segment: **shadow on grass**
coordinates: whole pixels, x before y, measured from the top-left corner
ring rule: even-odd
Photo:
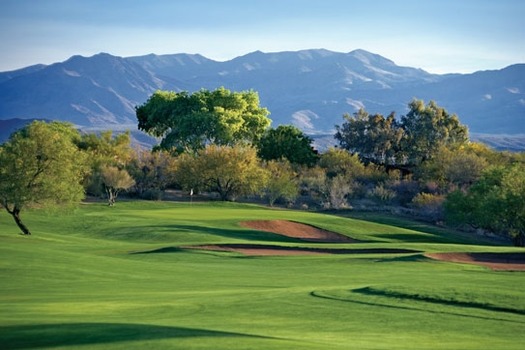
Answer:
[[[525,315],[525,310],[515,308],[503,307],[486,303],[482,303],[473,301],[468,301],[453,299],[454,298],[447,299],[426,295],[404,293],[388,290],[382,290],[369,287],[351,290],[355,293],[374,296],[377,296],[408,300],[420,301],[429,303],[445,305],[480,309],[492,311],[511,313],[521,315]]]
[[[525,322],[497,317],[492,317],[469,314],[458,312],[439,310],[432,310],[427,307],[419,307],[415,305],[408,306],[404,306],[392,304],[382,303],[375,301],[369,301],[357,300],[353,298],[351,293],[373,296],[375,295],[371,293],[360,293],[359,291],[366,288],[350,290],[348,296],[337,296],[326,294],[321,292],[313,291],[309,294],[313,297],[341,302],[345,302],[375,307],[397,309],[397,310],[418,311],[433,314],[441,314],[452,315],[471,318],[487,320],[495,320],[504,322],[525,324]],[[515,313],[514,311],[509,313]]]
[[[199,337],[246,337],[266,339],[271,339],[267,337],[239,333],[223,332],[203,329],[135,324],[105,323],[71,323],[67,324],[49,324],[6,326],[0,327],[0,348],[5,349],[33,349],[49,347],[64,347],[97,344],[115,343],[125,341],[139,341],[161,339]]]
[[[178,253],[185,252],[186,250],[182,248],[174,247],[162,247],[164,248],[153,249],[155,250],[139,251],[129,253],[131,254],[144,254],[163,253]]]
[[[387,225],[416,231],[424,233],[424,235],[410,234],[375,234],[372,236],[390,239],[397,239],[406,242],[429,243],[445,243],[468,244],[486,245],[490,246],[497,245],[508,245],[510,242],[503,238],[481,236],[457,231],[451,228],[439,227],[427,222],[419,221],[417,219],[409,217],[401,217],[393,214],[369,212],[353,212],[333,213],[335,215]]]
[[[190,250],[201,250],[237,252],[243,253],[246,249],[251,251],[248,255],[257,255],[257,252],[273,251],[276,254],[262,254],[265,255],[278,255],[279,252],[313,253],[326,254],[409,254],[420,253],[419,251],[406,249],[388,248],[343,249],[339,248],[321,248],[301,247],[255,244],[211,244],[209,245],[204,245],[186,246],[182,248],[178,247],[165,247],[147,251],[135,252],[133,254],[171,253],[178,253]]]
[[[385,239],[396,240],[401,242],[420,243],[458,243],[458,239],[451,239],[447,237],[439,236],[435,234],[430,233],[420,234],[412,234],[394,233],[390,234],[374,234],[374,237]]]
[[[202,233],[229,238],[245,240],[251,240],[273,242],[304,242],[300,239],[294,238],[269,232],[260,231],[248,229],[225,229],[213,227],[190,225],[174,225],[166,227],[176,232],[181,231],[195,233]]]
[[[205,234],[235,239],[271,242],[283,242],[294,243],[303,242],[302,240],[273,233],[253,230],[249,229],[228,229],[213,227],[193,225],[160,225],[156,226],[127,227],[109,230],[103,236],[114,239],[119,239],[147,241],[171,240],[179,234],[190,234],[194,235]]]
[[[422,254],[414,254],[410,255],[393,257],[388,257],[375,260],[375,261],[380,263],[401,262],[424,262],[431,261],[431,259],[426,257]]]

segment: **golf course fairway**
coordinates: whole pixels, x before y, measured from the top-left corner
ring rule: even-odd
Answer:
[[[0,212],[0,349],[390,349],[523,349],[525,343],[525,273],[521,270],[523,249],[477,241],[448,230],[401,219],[394,225],[369,217],[365,220],[328,214],[267,208],[255,205],[217,202],[197,203],[124,201],[111,208],[102,203],[85,203],[72,212],[59,213],[34,210],[21,213],[34,235],[23,237],[7,212]],[[510,257],[512,268],[495,270],[489,265],[476,264],[474,257]],[[444,256],[472,256],[471,262],[438,260]],[[299,223],[313,227],[310,237],[299,237],[305,226],[292,226]],[[315,238],[316,229],[327,233],[323,238]],[[287,227],[297,233],[273,232]]]

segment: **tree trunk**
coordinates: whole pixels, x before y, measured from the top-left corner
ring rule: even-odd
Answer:
[[[116,200],[115,199],[114,193],[111,191],[109,191],[108,204],[110,206],[114,206]]]
[[[108,199],[108,205],[110,206],[114,206],[116,199],[116,194],[112,187],[106,186],[106,191]]]
[[[31,235],[31,233],[25,224],[21,221],[20,214],[20,209],[16,207],[11,211],[8,210],[8,211],[13,217],[16,223],[24,235]]]

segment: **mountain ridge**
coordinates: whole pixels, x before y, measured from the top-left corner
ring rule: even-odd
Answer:
[[[310,134],[330,133],[336,124],[341,124],[345,113],[351,114],[363,107],[370,113],[388,114],[393,111],[400,115],[406,113],[407,105],[412,99],[434,100],[455,115],[474,132],[482,134],[525,134],[525,64],[515,64],[499,70],[480,71],[470,74],[433,74],[418,68],[398,66],[391,60],[380,55],[359,49],[344,53],[321,49],[274,52],[267,53],[256,51],[225,61],[215,61],[199,54],[177,54],[122,57],[101,53],[88,57],[76,55],[64,61],[46,65],[36,65],[9,72],[0,72],[0,119],[26,118],[43,118],[69,121],[82,127],[136,128],[135,106],[142,104],[155,90],[196,91],[203,88],[214,89],[223,86],[232,90],[254,90],[259,93],[261,105],[269,109],[275,126],[281,124],[294,124]]]

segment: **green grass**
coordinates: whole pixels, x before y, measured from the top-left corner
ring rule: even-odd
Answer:
[[[516,248],[477,243],[453,232],[405,220],[368,216],[362,220],[325,214],[271,209],[250,205],[222,203],[121,202],[112,209],[98,203],[84,204],[74,212],[62,215],[35,211],[22,214],[34,235],[30,237],[20,236],[9,215],[0,212],[0,348],[5,349],[392,349],[522,349],[525,342],[525,272],[495,272],[479,266],[440,262],[425,258],[422,252],[487,252],[524,251]],[[238,243],[314,247],[411,249],[422,253],[404,254],[356,254],[279,257],[249,257],[234,253],[191,250],[184,246],[209,243]],[[239,220],[284,219],[302,222],[339,232],[363,241],[356,244],[325,244],[307,243],[241,227]]]

